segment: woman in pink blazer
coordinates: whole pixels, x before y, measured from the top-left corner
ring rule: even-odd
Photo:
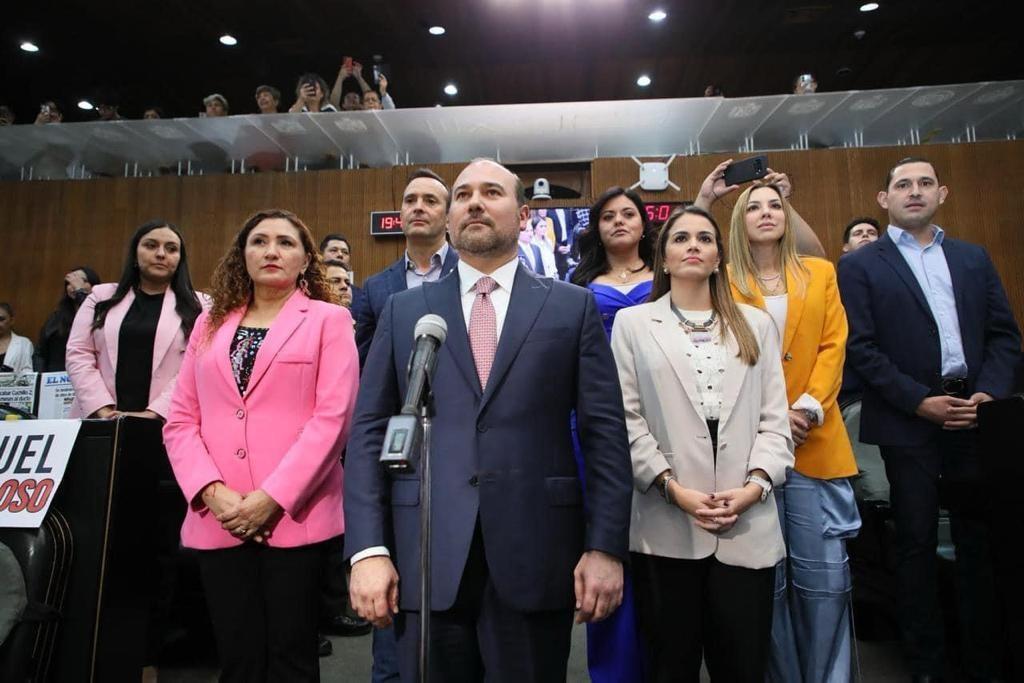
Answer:
[[[171,462],[189,506],[182,529],[182,544],[199,550],[199,563],[219,649],[223,681],[318,681],[317,641],[318,581],[324,542],[343,534],[341,453],[346,440],[358,382],[358,360],[350,313],[334,301],[309,229],[292,213],[267,209],[248,219],[213,274],[213,308],[201,317],[187,349],[163,433]]]
[[[70,417],[111,418],[126,414],[152,418],[165,418],[187,341],[197,318],[207,303],[207,298],[192,288],[183,237],[175,226],[165,221],[149,221],[138,228],[131,239],[122,275],[118,283],[97,284],[79,308],[71,328],[66,354],[66,367],[76,394]]]

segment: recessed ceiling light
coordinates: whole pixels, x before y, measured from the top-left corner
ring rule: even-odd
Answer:
[[[454,96],[458,94],[458,89],[454,83],[448,83],[444,88],[444,93],[450,96]]]
[[[649,20],[653,22],[660,22],[667,18],[667,13],[660,9],[651,12],[648,16]]]
[[[645,87],[649,86],[652,81],[648,75],[644,74],[639,77],[636,82],[638,86]]]
[[[438,36],[442,35],[446,33],[446,29],[442,26],[438,25],[434,25],[428,29],[429,33],[433,35]]]
[[[88,111],[92,111],[94,108],[93,104],[90,101],[82,99],[77,104],[78,108],[84,110]]]
[[[225,34],[219,37],[219,42],[226,46],[233,46],[237,45],[238,41],[235,37],[229,34]]]
[[[876,2],[869,2],[860,6],[860,12],[870,12],[878,9],[880,5]]]
[[[25,41],[20,44],[20,49],[27,52],[34,53],[39,51],[39,47],[33,43],[29,41]]]

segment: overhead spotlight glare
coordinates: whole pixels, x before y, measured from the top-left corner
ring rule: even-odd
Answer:
[[[454,96],[458,94],[458,88],[452,83],[448,83],[444,88],[444,93],[450,96]]]
[[[83,99],[77,103],[78,108],[83,110],[90,111],[95,109],[94,105],[90,101]]]
[[[20,49],[26,52],[35,53],[39,51],[39,47],[33,43],[29,41],[25,41],[20,44]]]
[[[648,75],[644,74],[639,77],[636,82],[638,86],[642,87],[646,87],[650,85],[652,81]]]
[[[237,45],[238,41],[235,37],[229,34],[225,34],[219,37],[219,42],[226,46],[233,46]]]
[[[876,10],[880,7],[879,3],[875,2],[869,2],[860,6],[859,10],[862,12],[870,12]]]
[[[437,25],[429,27],[428,31],[432,35],[438,36],[446,34],[446,30],[443,26]]]
[[[651,12],[648,16],[649,20],[656,23],[662,21],[667,18],[667,13],[660,9]]]

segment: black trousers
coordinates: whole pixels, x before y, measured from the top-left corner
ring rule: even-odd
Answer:
[[[564,683],[571,643],[573,611],[569,609],[535,612],[520,612],[505,604],[490,581],[478,522],[455,604],[450,610],[431,612],[430,683]],[[403,683],[414,683],[420,679],[418,662],[420,613],[403,611],[398,614],[395,623],[398,646],[400,675]]]
[[[270,548],[251,541],[234,548],[198,552],[200,570],[217,642],[222,670],[220,680],[226,683],[276,683],[280,681],[319,682],[319,665],[317,653],[317,624],[323,543],[293,548]]]
[[[698,560],[687,560],[632,553],[632,568],[637,620],[644,649],[647,680],[656,683],[699,682],[702,658],[712,680],[728,683],[764,683],[770,643],[775,568],[750,569],[725,565],[712,556]]]
[[[990,526],[991,501],[997,497],[985,484],[983,463],[975,430],[940,433],[932,443],[922,447],[880,447],[891,489],[891,503],[897,532],[896,569],[900,600],[901,630],[908,663],[914,673],[942,675],[946,667],[943,620],[939,602],[937,576],[938,562],[936,557],[938,514],[940,505],[949,510],[951,532],[956,554],[956,603],[959,619],[963,668],[971,675],[993,676],[998,669],[996,613]]]
[[[344,556],[344,534],[326,541],[323,556],[322,576],[320,590],[321,620],[327,622],[336,617],[347,614],[349,601],[348,578],[348,564]]]

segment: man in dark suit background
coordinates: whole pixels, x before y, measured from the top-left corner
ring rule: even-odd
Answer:
[[[362,300],[359,306],[353,305],[353,313],[356,320],[356,341],[362,366],[365,362],[378,321],[385,304],[392,294],[418,286],[423,283],[435,281],[451,272],[455,267],[459,257],[446,240],[448,225],[447,211],[450,204],[449,189],[439,175],[428,169],[422,168],[412,172],[403,193],[401,212],[402,228],[406,242],[406,253],[385,270],[370,277],[364,283]]]
[[[449,219],[453,244],[461,257],[455,274],[392,297],[386,305],[364,369],[348,451],[345,500],[347,551],[352,554],[351,600],[359,613],[381,627],[395,619],[403,681],[416,681],[419,590],[419,473],[386,476],[377,463],[388,418],[399,410],[406,387],[406,363],[414,343],[413,330],[420,317],[431,312],[446,319],[449,335],[439,354],[432,385],[434,412],[432,432],[433,506],[431,676],[438,681],[509,681],[565,681],[574,607],[579,621],[597,621],[612,613],[622,599],[622,561],[627,554],[632,475],[618,378],[596,305],[587,290],[532,274],[517,261],[517,233],[529,210],[520,180],[494,161],[471,162],[454,183]],[[573,453],[568,417],[575,409],[585,461],[586,511]],[[534,411],[539,381],[544,383],[545,412]]]
[[[879,445],[886,466],[897,533],[897,575],[904,646],[915,680],[939,680],[945,673],[942,615],[938,604],[936,573],[937,520],[940,503],[949,509],[956,552],[963,668],[973,681],[996,678],[1000,658],[991,557],[990,524],[995,493],[984,488],[983,467],[985,454],[978,452],[977,404],[1009,396],[1022,342],[1002,285],[987,252],[978,246],[950,238],[931,220],[948,194],[930,161],[908,157],[892,168],[877,201],[889,214],[890,225],[882,238],[839,259],[839,284],[849,323],[848,358],[864,384],[860,440]]]
[[[355,312],[362,303],[363,292],[361,288],[356,285],[352,274],[351,257],[352,253],[350,244],[347,238],[337,233],[330,233],[321,240],[319,247],[323,261],[333,260],[340,261],[349,272],[350,279],[349,284],[351,299],[350,309]]]

